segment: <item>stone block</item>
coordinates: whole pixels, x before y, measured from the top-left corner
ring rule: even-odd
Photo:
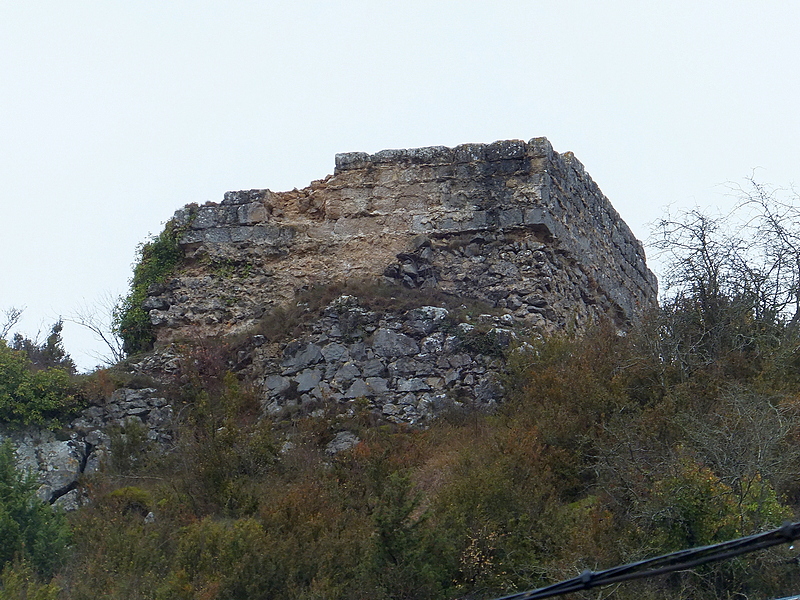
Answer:
[[[230,228],[243,230],[237,236],[241,235],[245,239],[254,243],[263,244],[280,247],[290,244],[294,238],[296,233],[293,227],[282,227],[271,225],[258,224],[251,227]]]
[[[239,205],[262,201],[272,193],[267,189],[252,189],[250,190],[229,191],[225,193],[221,205]]]
[[[217,213],[216,217],[217,221],[217,226],[231,226],[239,224],[239,206],[221,206],[217,208]]]
[[[355,364],[350,362],[343,365],[336,372],[333,378],[334,382],[345,383],[349,383],[357,378],[361,377],[361,372]]]
[[[180,240],[180,244],[185,245],[190,244],[194,244],[199,243],[205,241],[205,237],[202,231],[192,230],[188,230]]]
[[[353,152],[351,153],[337,153],[335,156],[335,168],[337,172],[365,168],[371,163],[369,154],[361,152]]]
[[[289,353],[287,357],[282,364],[284,368],[283,375],[290,375],[298,372],[306,368],[323,360],[323,356],[320,347],[314,344],[308,344],[299,348],[292,350],[288,349]]]
[[[217,206],[211,206],[207,207],[200,207],[190,224],[193,229],[204,229],[218,226],[217,214],[218,210]]]
[[[486,160],[491,161],[504,161],[510,159],[521,159],[525,158],[526,152],[526,146],[524,141],[520,140],[507,140],[503,141],[497,141],[485,147]]]
[[[227,229],[230,237],[230,242],[237,243],[247,241],[251,239],[255,227],[247,226],[237,226],[235,227],[230,227]]]
[[[311,390],[319,384],[322,378],[322,371],[319,369],[306,369],[295,377],[298,392],[306,392]]]
[[[528,141],[526,151],[527,156],[534,158],[544,158],[548,159],[552,158],[554,151],[550,142],[544,137],[537,138],[534,138]]]
[[[229,228],[211,228],[203,231],[203,242],[215,244],[222,244],[232,242]]]
[[[402,378],[398,378],[396,388],[398,392],[408,392],[425,391],[430,389],[430,387],[426,380],[421,378],[412,378],[408,379]]]
[[[337,433],[333,440],[327,444],[325,451],[327,454],[332,455],[345,451],[355,446],[360,443],[360,439],[353,433],[349,431],[343,431],[338,433]]]
[[[402,149],[385,149],[374,154],[370,157],[370,161],[376,163],[393,163],[405,161],[408,157],[408,150]]]
[[[412,233],[427,233],[433,231],[434,227],[432,223],[429,215],[413,215],[410,229]]]
[[[428,147],[410,149],[406,152],[405,157],[413,162],[421,164],[427,164],[448,163],[453,161],[453,150],[444,146],[434,146]]]
[[[237,220],[240,225],[250,225],[267,220],[268,215],[266,207],[261,203],[256,202],[239,206],[237,212]]]
[[[462,228],[464,231],[479,230],[485,229],[489,227],[490,217],[486,211],[475,211],[469,220],[464,222]]]
[[[373,337],[373,348],[377,355],[391,358],[416,354],[419,352],[419,347],[416,341],[412,338],[404,334],[381,328],[376,331]]]
[[[348,389],[345,394],[345,398],[352,399],[363,397],[371,397],[375,396],[374,390],[362,379],[356,379]]]
[[[498,217],[499,225],[504,228],[509,227],[513,227],[522,225],[524,221],[522,209],[514,208],[512,209],[508,209],[500,212]]]
[[[323,347],[321,351],[326,362],[337,362],[345,360],[348,355],[348,348],[342,344],[334,342]]]
[[[372,389],[375,394],[379,395],[387,393],[389,391],[388,384],[388,380],[384,378],[378,377],[367,377],[366,380],[367,385]]]
[[[486,159],[486,146],[483,144],[463,144],[454,148],[454,158],[455,162],[462,163],[478,162]]]

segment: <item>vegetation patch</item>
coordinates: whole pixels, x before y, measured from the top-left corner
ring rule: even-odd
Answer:
[[[11,442],[7,440],[0,445],[0,541],[0,568],[3,572],[3,586],[0,590],[1,595],[9,580],[17,581],[14,585],[23,585],[25,579],[30,579],[32,575],[29,570],[35,571],[36,575],[49,578],[61,564],[66,556],[70,535],[64,515],[41,501],[35,494],[39,482],[33,474],[21,472],[15,465],[15,454]],[[14,578],[23,577],[22,583]]]
[[[58,322],[46,342],[41,345],[20,336],[15,337],[10,347],[6,340],[0,339],[0,422],[16,426],[37,425],[54,429],[83,406],[82,395],[78,382],[73,375],[74,364],[61,347],[60,326]]]
[[[123,341],[123,350],[127,356],[152,349],[155,337],[148,313],[143,306],[151,286],[163,283],[173,272],[184,256],[178,242],[185,228],[176,226],[175,221],[168,221],[162,233],[138,247],[138,261],[135,266],[128,295],[122,299],[115,311],[113,328]]]
[[[679,257],[683,282],[661,308],[621,336],[614,324],[604,323],[581,336],[560,335],[524,341],[507,354],[507,397],[493,414],[474,412],[466,419],[438,419],[426,430],[374,423],[367,401],[332,403],[322,415],[299,410],[296,418],[276,424],[263,417],[257,392],[231,372],[233,347],[210,339],[187,347],[175,377],[171,400],[179,416],[176,452],[165,454],[153,450],[133,424],[119,431],[122,461],[83,482],[94,502],[69,515],[73,533],[67,563],[40,567],[29,589],[49,599],[56,584],[64,599],[215,599],[262,598],[355,600],[490,599],[675,550],[762,532],[800,516],[800,481],[798,477],[800,422],[796,280],[783,279],[788,262],[747,284],[740,260],[729,261],[730,253],[706,253],[714,228],[677,228],[690,252]],[[782,597],[800,588],[797,550],[784,546],[602,591],[622,600],[757,598]],[[462,343],[486,343],[468,333],[488,334],[469,306],[458,313],[462,300],[403,288],[355,282],[304,290],[295,306],[268,315],[257,332],[275,341],[301,331],[340,295],[354,295],[366,311],[401,311],[427,304],[451,308],[452,327],[463,329]],[[25,543],[3,573],[3,592],[28,583],[35,544]],[[328,443],[345,430],[360,442],[334,454]],[[0,505],[1,539],[13,539],[12,510]],[[758,281],[787,296],[748,293]],[[19,490],[19,474],[8,489]]]

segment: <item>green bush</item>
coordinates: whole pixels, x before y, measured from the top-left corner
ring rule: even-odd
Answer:
[[[0,575],[0,600],[56,600],[60,591],[58,586],[53,583],[45,583],[41,582],[29,564],[23,561],[18,561],[7,564]]]
[[[172,598],[179,597],[194,598],[201,597],[225,599],[239,599],[285,597],[285,573],[281,570],[282,565],[273,559],[273,541],[268,537],[261,524],[250,518],[240,519],[233,522],[221,522],[207,518],[200,522],[189,526],[182,531],[178,547],[176,560],[178,568],[159,591],[159,598]]]
[[[92,504],[69,514],[73,529],[73,541],[69,566],[59,574],[69,592],[66,597],[76,600],[88,600],[98,598],[121,600],[152,598],[168,572],[168,554],[172,549],[171,538],[178,530],[173,524],[162,522],[159,515],[155,522],[147,522],[144,512],[150,501],[149,492],[143,488],[125,487],[117,491],[103,494],[101,489]]]
[[[380,497],[376,498],[372,516],[375,531],[372,546],[367,563],[370,578],[376,587],[375,597],[394,598],[434,598],[451,596],[453,554],[447,551],[426,522],[427,515],[419,510],[421,495],[415,491],[407,474],[395,471],[389,475],[383,483]]]
[[[76,398],[73,383],[68,372],[60,368],[51,368],[36,370],[25,352],[9,348],[6,342],[0,338],[0,422],[18,425],[28,425],[53,426],[79,408],[79,402]]]
[[[151,454],[154,445],[147,437],[147,427],[140,421],[130,417],[123,424],[110,426],[108,430],[111,443],[111,457],[108,465],[113,473],[120,475],[127,476],[135,474],[146,468],[149,462],[157,458]]]
[[[146,516],[150,511],[152,500],[150,493],[142,488],[134,486],[129,486],[117,489],[107,495],[106,499],[111,503],[117,502],[124,513],[133,512]]]
[[[14,452],[11,442],[7,440],[0,447],[0,541],[0,569],[15,560],[27,560],[42,577],[51,575],[64,556],[69,538],[69,531],[63,514],[54,510],[48,505],[39,500],[35,494],[38,484],[34,475],[22,473],[16,466]]]
[[[123,341],[123,351],[128,355],[152,349],[155,338],[148,313],[142,306],[147,297],[148,290],[152,285],[162,283],[173,272],[183,255],[178,241],[183,231],[170,220],[162,232],[151,240],[139,246],[138,251],[139,259],[134,268],[130,291],[117,307],[115,311],[113,328]]]

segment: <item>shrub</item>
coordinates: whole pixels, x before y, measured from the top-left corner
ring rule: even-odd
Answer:
[[[129,418],[123,424],[110,427],[109,432],[111,443],[111,458],[110,465],[112,472],[122,475],[130,475],[140,471],[149,465],[149,461],[155,457],[149,456],[154,444],[147,437],[147,428],[139,419]]]
[[[369,558],[367,562],[370,577],[380,594],[387,598],[435,598],[449,595],[449,587],[452,580],[452,553],[445,552],[440,541],[427,526],[425,513],[419,514],[420,494],[414,491],[407,474],[396,471],[388,476],[383,483],[380,496],[376,499],[372,515],[375,531]]]
[[[29,360],[31,365],[34,370],[50,368],[59,368],[71,374],[76,372],[75,363],[64,349],[61,334],[63,327],[63,321],[59,320],[52,326],[51,331],[44,343],[29,339],[18,333],[14,336],[11,345],[12,349],[24,352]]]
[[[285,574],[281,572],[281,565],[272,558],[271,540],[260,523],[253,519],[247,518],[228,523],[206,518],[198,523],[188,526],[181,532],[176,559],[177,569],[159,591],[159,598],[173,598],[177,597],[235,599],[281,597],[284,590]]]
[[[56,426],[58,422],[75,411],[80,404],[75,395],[72,381],[68,372],[60,368],[51,368],[36,370],[25,352],[9,348],[5,341],[0,339],[0,421],[16,425],[25,425]]]
[[[35,494],[38,485],[34,475],[22,473],[16,466],[14,452],[11,442],[7,440],[0,446],[0,541],[0,568],[17,559],[26,559],[41,576],[50,576],[64,555],[69,537],[69,531],[62,513],[54,511],[50,506],[42,502]]]
[[[58,586],[53,583],[45,583],[41,582],[29,564],[23,561],[19,561],[7,564],[0,575],[0,600],[56,600],[60,591]]]
[[[149,492],[139,487],[133,486],[126,486],[128,487],[118,488],[107,495],[107,499],[110,504],[118,503],[121,508],[123,513],[133,512],[145,516],[150,512],[150,508],[152,504],[152,499]]]
[[[74,533],[69,566],[60,575],[68,592],[67,597],[73,600],[87,600],[98,598],[117,600],[139,598],[153,598],[156,590],[168,572],[168,555],[172,548],[171,537],[176,533],[176,526],[162,519],[160,513],[155,522],[148,522],[145,517],[151,501],[150,491],[137,487],[124,487],[109,493],[103,493],[103,481],[94,480],[95,500],[91,505],[69,514]]]

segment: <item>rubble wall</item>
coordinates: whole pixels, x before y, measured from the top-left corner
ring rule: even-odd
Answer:
[[[507,311],[516,319],[548,329],[586,325],[604,314],[623,324],[656,303],[657,283],[645,264],[644,249],[572,153],[557,154],[545,138],[478,144],[337,155],[335,173],[301,190],[276,193],[266,189],[227,193],[220,204],[190,205],[175,213],[186,258],[177,277],[151,290],[145,304],[161,344],[184,336],[215,335],[245,331],[271,306],[290,301],[300,288],[333,281],[380,277],[410,287],[436,287],[453,294],[476,298]]]

